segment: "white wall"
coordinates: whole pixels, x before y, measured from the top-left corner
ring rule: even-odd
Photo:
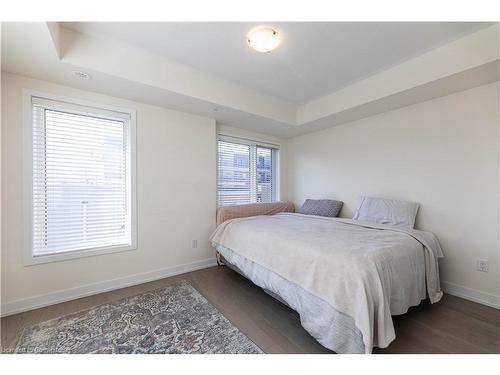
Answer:
[[[216,132],[281,144],[281,199],[290,199],[300,205],[305,198],[336,198],[346,202],[341,216],[350,217],[353,213],[360,193],[418,201],[421,205],[417,223],[418,228],[435,232],[443,246],[446,256],[440,264],[444,286],[455,293],[493,305],[500,305],[499,254],[499,180],[499,84],[489,85],[284,141],[273,137],[215,124],[214,120],[157,107],[74,89],[2,72],[2,126],[1,151],[2,211],[1,298],[3,314],[123,285],[166,276],[192,268],[205,266],[213,262],[213,251],[208,244],[208,237],[215,225],[216,195]],[[138,250],[25,267],[22,262],[22,119],[21,96],[24,88],[106,104],[137,109],[137,184],[138,206]],[[486,273],[475,272],[476,259],[489,259],[490,272]],[[191,248],[191,239],[198,239],[198,249]]]
[[[215,120],[187,114],[175,111],[74,89],[14,75],[2,73],[2,209],[1,300],[4,313],[70,298],[127,283],[135,283],[150,278],[157,278],[192,268],[213,264],[214,253],[209,244],[208,238],[215,225],[216,195],[216,129]],[[53,263],[29,266],[23,266],[22,255],[23,220],[22,215],[22,92],[23,88],[99,103],[137,109],[137,189],[138,211],[138,250]],[[192,239],[198,239],[198,248],[192,248]]]
[[[324,130],[290,139],[288,143],[288,197],[298,205],[306,198],[335,198],[345,202],[341,216],[352,217],[361,193],[371,195],[419,202],[421,206],[417,221],[417,228],[434,232],[442,244],[446,257],[440,263],[443,286],[451,292],[500,307],[499,250],[499,102],[498,83],[495,83]],[[486,273],[476,271],[476,259],[488,259],[490,271]]]

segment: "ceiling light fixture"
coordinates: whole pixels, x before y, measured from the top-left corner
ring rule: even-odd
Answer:
[[[252,29],[247,35],[247,41],[250,47],[254,49],[259,52],[269,52],[275,49],[279,45],[281,40],[280,36],[276,30],[272,28],[268,27],[261,27],[263,26]]]
[[[74,76],[79,79],[86,80],[88,80],[92,77],[89,74],[81,71],[72,71],[73,76]]]

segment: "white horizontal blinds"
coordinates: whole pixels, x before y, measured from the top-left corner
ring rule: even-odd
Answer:
[[[218,206],[236,205],[260,202],[271,202],[276,200],[274,165],[277,149],[259,145],[257,143],[245,140],[234,139],[227,137],[223,137],[218,142]]]
[[[33,100],[33,255],[35,256],[112,246],[127,245],[131,243],[131,233],[128,164],[129,140],[129,121],[120,114],[111,118],[89,115],[93,111],[83,106],[81,111],[57,102],[46,103]]]
[[[218,141],[218,198],[219,206],[233,205],[251,203],[252,201],[252,196],[250,172],[250,168],[251,164],[250,159],[250,146],[246,145],[222,141]]]

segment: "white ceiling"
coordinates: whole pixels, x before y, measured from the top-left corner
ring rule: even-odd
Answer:
[[[253,24],[156,24],[150,25],[130,24],[131,38],[120,42],[105,32],[98,31],[90,24],[83,24],[93,35],[62,27],[58,22],[36,22],[32,23],[1,23],[1,65],[2,71],[93,92],[150,104],[215,119],[217,123],[280,137],[290,137],[341,124],[500,80],[499,24],[385,24],[381,23],[333,24],[306,23],[298,24],[276,24],[285,34],[285,44],[272,54],[259,54],[249,49],[241,38],[219,30],[240,28],[242,36]],[[178,57],[166,56],[167,47],[150,53],[132,40],[145,33],[136,31],[151,28],[152,45],[164,45],[167,39],[173,41],[168,46]],[[384,54],[365,40],[373,40],[367,30],[384,30],[388,34],[388,28],[396,27],[383,45]],[[91,74],[91,80],[78,80],[72,73],[73,69]],[[310,43],[305,42],[312,29],[324,36],[320,44],[314,37]],[[224,42],[217,41],[215,30],[231,36]],[[326,33],[329,29],[342,30],[344,39]],[[335,47],[326,48],[325,40],[336,39]],[[167,29],[175,30],[175,36],[163,37]],[[283,69],[282,65],[295,67],[294,73]],[[429,47],[431,39],[435,43],[440,40],[441,46]],[[409,53],[416,50],[420,47],[420,54],[412,57]],[[300,43],[302,52],[293,51]],[[445,44],[445,37],[455,39]],[[96,26],[108,28],[109,23]],[[181,61],[181,55],[191,63]],[[281,94],[269,95],[270,90]],[[396,52],[396,41],[401,46]],[[124,24],[115,24],[121,30]],[[302,101],[293,103],[290,99]]]
[[[380,22],[366,23],[313,23],[309,22],[273,23],[283,36],[282,46],[267,55],[253,51],[246,44],[245,35],[256,23],[105,23],[90,22],[86,23],[63,23],[61,26],[98,37],[118,40],[190,66],[198,70],[270,95],[295,103],[302,103],[335,91],[353,82],[367,77],[488,25],[484,23],[428,23],[388,23]]]

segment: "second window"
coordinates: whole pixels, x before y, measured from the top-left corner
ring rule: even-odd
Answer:
[[[237,205],[242,204],[262,202],[272,202],[278,200],[277,166],[279,153],[278,146],[263,144],[256,142],[232,137],[220,136],[218,142],[218,184],[217,188],[218,198],[218,206]]]

